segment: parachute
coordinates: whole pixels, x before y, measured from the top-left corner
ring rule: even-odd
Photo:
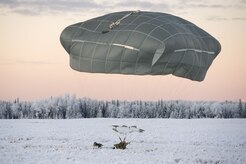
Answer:
[[[196,81],[203,81],[209,68],[216,56],[220,53],[221,49],[220,43],[216,39],[206,32],[192,23],[179,17],[164,13],[140,11],[124,11],[109,14],[71,25],[65,28],[61,34],[60,39],[62,45],[70,57],[70,65],[72,69],[82,72],[116,74],[145,75],[164,75],[171,74]]]

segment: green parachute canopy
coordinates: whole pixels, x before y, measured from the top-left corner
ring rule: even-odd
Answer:
[[[221,49],[220,43],[216,39],[206,32],[192,23],[179,17],[168,14],[156,12],[134,11],[124,11],[109,14],[72,25],[65,28],[61,34],[60,39],[62,45],[70,56],[70,66],[75,70],[83,72],[117,74],[146,75],[163,75],[172,74],[176,76],[198,81],[204,80],[207,71],[215,58],[219,53]]]

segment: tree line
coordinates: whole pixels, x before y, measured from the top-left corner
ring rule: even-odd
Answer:
[[[168,101],[163,100],[155,101],[122,101],[118,100],[106,101],[100,101],[87,98],[76,98],[76,96],[66,95],[62,97],[51,97],[45,100],[33,101],[19,101],[19,99],[12,101],[0,101],[0,119],[61,119],[84,118],[94,118],[98,117],[105,118],[182,118],[190,119],[197,118],[246,118],[246,103],[239,100],[238,102],[228,101],[223,102],[211,101],[182,101],[184,100]]]

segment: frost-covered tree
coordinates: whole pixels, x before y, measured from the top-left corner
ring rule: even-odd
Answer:
[[[108,107],[109,111],[112,111],[110,113],[110,117],[113,118],[117,118],[118,117],[119,109],[115,103],[110,103]]]
[[[246,118],[246,103],[244,103],[244,104],[243,117],[241,118]]]
[[[243,105],[241,99],[239,99],[238,108],[239,117],[242,118],[243,118]]]
[[[185,118],[189,119],[194,118],[246,118],[246,105],[240,100],[237,102],[228,101],[222,102],[203,101],[199,102],[185,101],[168,101],[160,100],[155,102],[153,101],[121,101],[117,100],[107,101],[99,101],[87,98],[76,98],[76,96],[66,95],[62,97],[51,97],[47,99],[38,101],[28,102],[22,102],[17,99],[14,101],[0,101],[0,118],[3,119],[23,118],[36,119],[55,119],[78,118],[106,117],[121,118]]]
[[[14,119],[21,119],[23,115],[22,112],[21,104],[20,104],[18,99],[16,100],[15,100],[11,107],[12,109],[13,120]]]
[[[107,117],[109,116],[108,109],[108,101],[104,102],[106,103],[103,103],[102,113],[102,117],[106,118]]]

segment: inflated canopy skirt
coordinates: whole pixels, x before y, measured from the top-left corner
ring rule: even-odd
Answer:
[[[221,49],[220,43],[212,36],[189,21],[183,19],[169,14],[153,12],[136,11],[136,12],[125,11],[123,12],[112,13],[83,22],[68,26],[62,33],[60,39],[61,43],[65,49],[70,55],[70,66],[74,69],[81,72],[102,73],[128,74],[137,75],[163,75],[172,74],[176,76],[182,77],[197,81],[202,81],[205,77],[207,71],[214,59],[219,53]]]

